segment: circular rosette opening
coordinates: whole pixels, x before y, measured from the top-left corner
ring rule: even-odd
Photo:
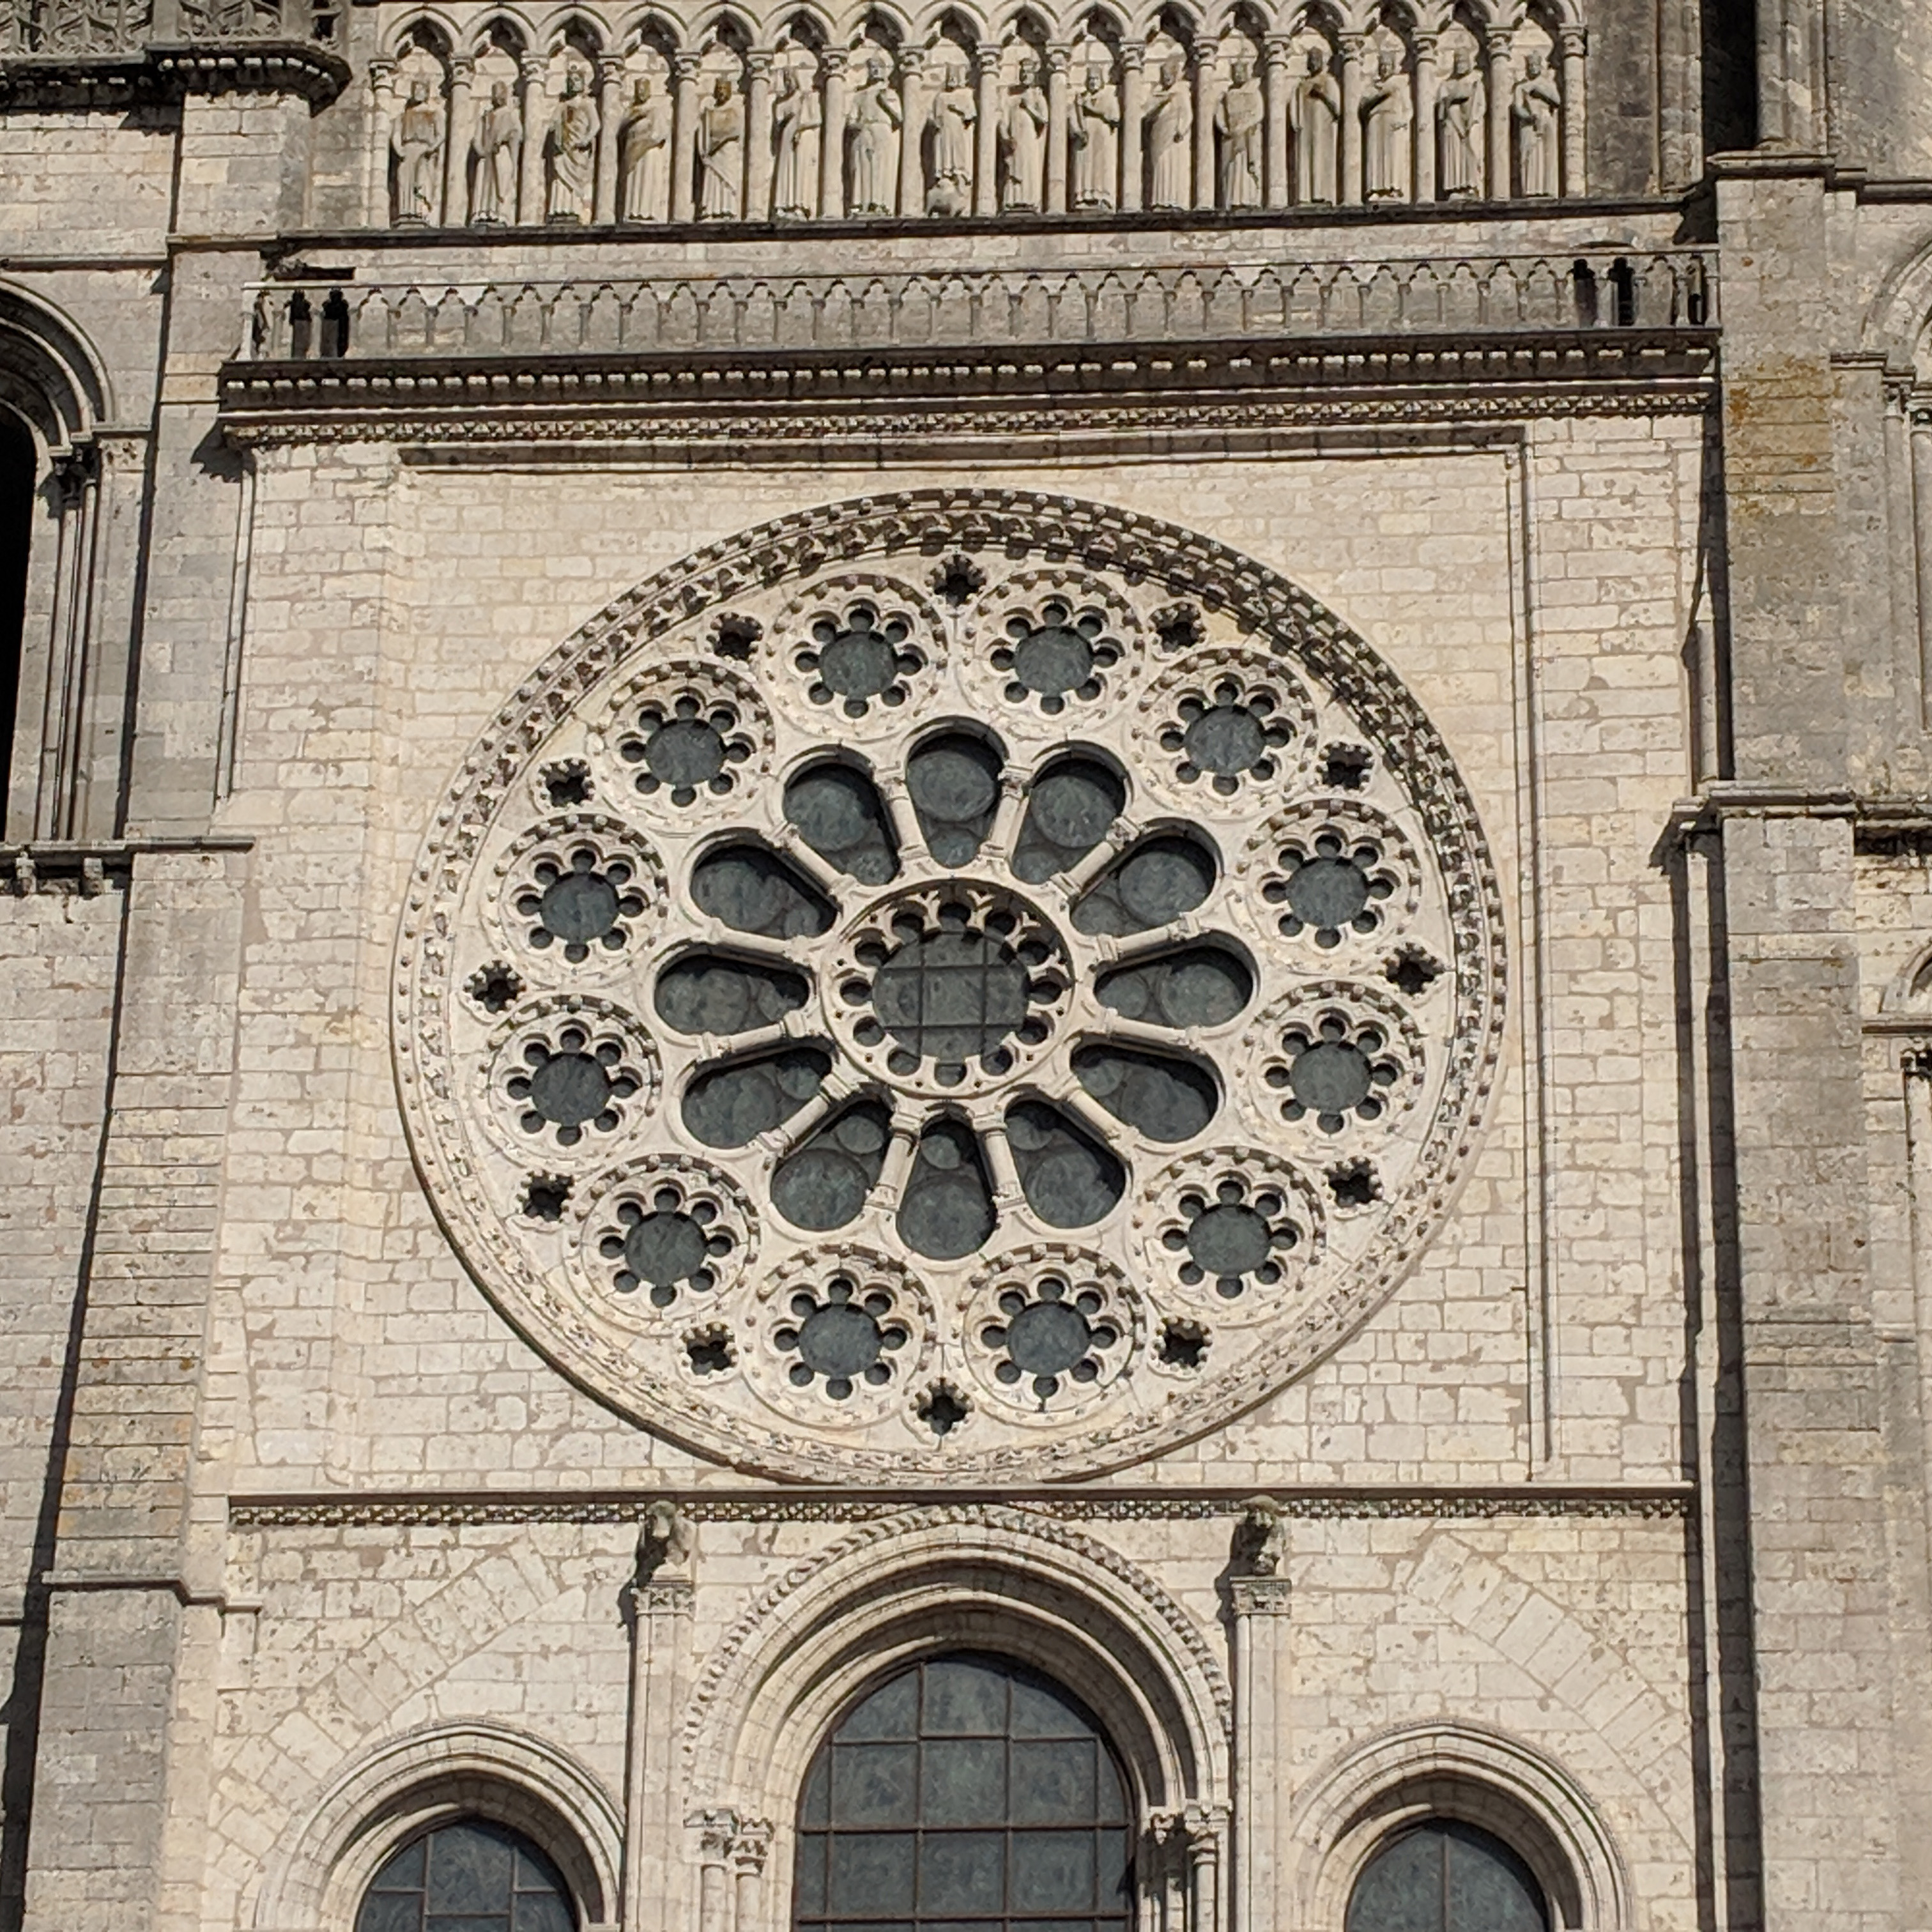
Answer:
[[[1099,707],[1118,693],[1131,642],[1139,636],[1140,624],[1131,604],[1100,580],[1076,570],[1034,570],[1004,580],[974,602],[966,616],[965,631],[974,643],[968,671],[975,690],[985,696],[1048,719]]]
[[[1420,866],[1412,842],[1380,812],[1354,804],[1282,814],[1256,838],[1244,869],[1244,901],[1256,922],[1288,940],[1322,952],[1360,944],[1387,950],[1414,919],[1420,899]]]
[[[496,918],[506,939],[534,974],[559,966],[592,970],[635,959],[662,918],[667,898],[662,865],[650,847],[620,821],[586,813],[536,826],[515,841],[500,862]]]
[[[1070,1248],[1040,1246],[998,1260],[976,1278],[967,1295],[964,1342],[968,1360],[985,1392],[1006,1412],[1035,1419],[1053,1419],[1084,1411],[1103,1400],[1130,1366],[1138,1340],[1139,1313],[1136,1300],[1121,1271],[1099,1256]]]
[[[734,798],[770,760],[771,726],[764,706],[748,682],[716,664],[674,663],[656,668],[637,680],[616,704],[604,731],[613,796],[628,796],[681,814],[698,806]]]
[[[962,1094],[981,1090],[1039,1060],[1067,1011],[1072,982],[1066,950],[1058,935],[1029,902],[994,885],[961,880],[908,891],[873,907],[848,934],[831,970],[834,1022],[854,1057],[870,1072],[914,1090]]]
[[[1314,1186],[1297,1169],[1256,1150],[1232,1148],[1190,1157],[1170,1167],[1150,1186],[1137,1218],[1150,1280],[1158,1281],[1212,1313],[1216,1322],[1243,1322],[1276,1315],[1324,1246],[1324,1214]]]
[[[658,1076],[656,1048],[632,1017],[608,1002],[587,998],[568,998],[544,1003],[498,1032],[486,1072],[491,1119],[500,1137],[520,1156],[602,1154],[649,1114],[655,1100]]]
[[[686,1159],[658,1156],[632,1164],[596,1184],[584,1204],[577,1263],[595,1291],[592,1305],[630,1316],[702,1312],[742,1278],[753,1256],[754,1222],[736,1185],[716,1169]]]
[[[1279,793],[1304,776],[1315,749],[1316,724],[1313,706],[1305,688],[1282,664],[1253,652],[1203,652],[1176,665],[1160,679],[1148,695],[1146,722],[1138,730],[1150,772],[1171,794],[1184,798],[1195,808],[1222,812],[1238,803],[1244,807],[1258,794]]]
[[[760,1297],[758,1343],[753,1352],[754,1377],[766,1399],[788,1414],[821,1423],[876,1420],[883,1412],[903,1407],[910,1414],[932,1332],[929,1308],[918,1282],[900,1266],[878,1255],[849,1250],[807,1256],[786,1268]]]
[[[932,633],[891,586],[835,592],[800,614],[790,652],[791,663],[812,704],[832,708],[848,719],[863,718],[875,706],[895,710],[904,704],[928,660],[923,640]]]
[[[1365,986],[1332,983],[1306,988],[1260,1023],[1250,1038],[1250,1064],[1258,1069],[1272,1117],[1330,1142],[1385,1131],[1397,1115],[1415,1102],[1421,1088],[1424,1062],[1420,1033],[1400,1007]]]

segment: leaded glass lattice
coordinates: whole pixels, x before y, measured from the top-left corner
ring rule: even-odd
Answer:
[[[470,1818],[423,1833],[394,1852],[380,1868],[365,1893],[356,1920],[356,1932],[575,1932],[577,1918],[565,1882],[548,1858],[521,1835],[492,1822]]]
[[[1375,1853],[1356,1882],[1349,1904],[1345,1932],[1549,1932],[1549,1916],[1540,1888],[1523,1859],[1494,1835],[1460,1822],[1436,1819],[1406,1831]]]
[[[1132,1877],[1125,1788],[1111,1748],[1094,1719],[1064,1689],[999,1657],[959,1654],[922,1661],[871,1693],[838,1724],[814,1759],[800,1806],[793,1908],[797,1932],[1125,1932],[1131,1914]]]

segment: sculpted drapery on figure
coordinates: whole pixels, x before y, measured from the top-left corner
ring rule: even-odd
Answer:
[[[1222,206],[1228,208],[1258,208],[1263,201],[1263,132],[1266,116],[1262,91],[1246,62],[1236,62],[1231,68],[1229,83],[1215,110],[1215,124],[1220,141],[1220,187]]]
[[[1119,100],[1117,91],[1108,82],[1106,70],[1096,63],[1087,68],[1082,90],[1075,99],[1070,132],[1072,162],[1072,206],[1077,209],[1107,210],[1114,206],[1118,170]]]
[[[551,220],[589,222],[592,212],[597,138],[601,123],[598,110],[586,91],[582,75],[573,68],[566,76],[561,99],[550,131],[547,154],[550,173],[548,212]]]
[[[1539,53],[1528,53],[1514,91],[1511,114],[1516,129],[1519,193],[1526,196],[1553,196],[1558,193],[1558,128],[1562,106],[1562,93]]]
[[[1008,212],[1037,213],[1043,205],[1043,146],[1049,117],[1046,95],[1040,85],[1040,66],[1036,59],[1027,57],[1021,61],[1017,84],[1008,96],[999,136],[1004,175],[1001,206]]]
[[[421,76],[412,81],[406,103],[396,117],[390,136],[394,173],[393,219],[398,224],[428,223],[435,220],[444,140],[443,117],[440,106],[432,101],[430,81]]]
[[[668,218],[673,112],[670,100],[654,90],[652,78],[646,75],[634,81],[632,104],[626,115],[620,132],[620,214],[632,221],[661,221]]]
[[[1150,171],[1148,206],[1153,208],[1178,209],[1190,206],[1192,197],[1192,158],[1194,117],[1192,92],[1179,59],[1169,59],[1160,70],[1158,88],[1147,116],[1145,142]]]
[[[700,111],[698,118],[697,156],[700,182],[698,212],[702,219],[735,219],[740,215],[743,178],[744,117],[742,106],[729,78],[721,75],[713,82],[711,99]]]
[[[1408,198],[1409,190],[1413,106],[1409,76],[1402,70],[1394,51],[1384,48],[1378,56],[1376,75],[1364,92],[1361,110],[1364,145],[1364,188],[1366,197],[1371,201]]]
[[[893,137],[904,121],[902,105],[890,83],[886,62],[876,56],[867,62],[862,82],[854,91],[848,112],[850,171],[849,212],[857,215],[888,215],[894,212],[896,182]]]
[[[478,117],[471,145],[470,218],[475,224],[490,225],[508,222],[515,215],[518,165],[523,138],[522,118],[518,107],[510,100],[508,83],[499,80],[492,85],[489,104]]]
[[[1308,50],[1306,74],[1296,86],[1290,104],[1290,121],[1294,141],[1296,202],[1304,204],[1333,205],[1338,199],[1338,158],[1342,103],[1340,86],[1329,67],[1326,50],[1318,47]]]
[[[935,215],[959,215],[970,212],[972,206],[977,104],[964,68],[954,64],[944,68],[940,86],[929,105],[928,125],[930,148],[926,210]]]
[[[773,179],[773,213],[780,218],[795,219],[808,218],[816,212],[820,178],[823,113],[820,95],[810,76],[789,64],[782,69],[773,110],[774,171]]]
[[[1455,50],[1450,73],[1440,81],[1437,98],[1438,191],[1444,199],[1466,199],[1480,193],[1480,163],[1478,145],[1482,137],[1481,85],[1466,48]]]

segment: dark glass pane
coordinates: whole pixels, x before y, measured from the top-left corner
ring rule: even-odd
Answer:
[[[833,922],[834,908],[808,880],[776,854],[761,847],[740,844],[716,851],[700,861],[692,872],[689,888],[698,908],[734,930],[781,940],[823,934]]]
[[[1098,844],[1125,806],[1125,787],[1114,772],[1096,760],[1075,757],[1052,766],[1034,780],[1013,854],[1014,874],[1023,881],[1037,883],[1070,868]]]
[[[898,1233],[916,1252],[935,1259],[956,1259],[972,1253],[984,1245],[996,1222],[990,1186],[975,1134],[964,1122],[942,1118],[930,1124],[920,1138],[898,1214]]]
[[[420,1887],[405,1892],[381,1893],[372,1891],[364,1897],[357,1921],[357,1932],[420,1932],[422,1910]]]
[[[518,1894],[513,1917],[512,1932],[574,1932],[574,1917],[566,1902],[554,1893],[532,1892]]]
[[[1017,1824],[1059,1824],[1090,1822],[1096,1815],[1094,1762],[1096,1744],[1088,1740],[1016,1741],[1012,1746],[1012,1816]]]
[[[1040,1912],[1091,1910],[1094,1903],[1096,1868],[1094,1838],[1091,1832],[1016,1832],[1012,1840],[1011,1904],[1016,1911]]]
[[[1125,1823],[1127,1818],[1126,1798],[1118,1772],[1109,1753],[1103,1748],[1096,1751],[1096,1818],[1104,1824]]]
[[[907,790],[928,850],[937,863],[949,868],[967,865],[975,856],[996,813],[999,795],[1000,759],[987,744],[963,733],[949,733],[926,741],[911,752],[906,769]]]
[[[424,1878],[428,1838],[420,1837],[395,1852],[385,1863],[372,1882],[371,1889],[377,1891],[419,1890]]]
[[[965,1659],[944,1659],[926,1665],[922,1729],[926,1736],[956,1734],[1000,1736],[1006,1730],[1008,1676],[994,1665]]]
[[[921,1750],[921,1820],[925,1824],[947,1826],[1003,1822],[1006,1814],[1005,1743],[997,1738],[956,1738],[928,1742]]]
[[[1102,1910],[1124,1910],[1130,1898],[1130,1860],[1129,1835],[1124,1829],[1112,1829],[1098,1833],[1098,1903]]]
[[[795,1867],[794,1909],[800,1916],[815,1916],[824,1912],[826,1899],[825,1868],[827,1840],[814,1833],[800,1836]]]
[[[512,1888],[514,1847],[507,1834],[481,1824],[464,1822],[434,1832],[429,1839],[428,1907],[432,1914],[506,1912]]]
[[[832,1784],[832,1820],[836,1827],[911,1823],[915,1820],[916,1746],[910,1743],[853,1744],[841,1742],[834,1750]]]
[[[836,1916],[883,1915],[908,1912],[912,1910],[916,1840],[912,1833],[836,1834],[830,1840],[829,1910]]]
[[[1472,1827],[1453,1824],[1444,1828],[1448,1932],[1546,1932],[1547,1918],[1539,1886],[1524,1862],[1501,1841]]]
[[[886,811],[871,780],[856,770],[836,764],[816,766],[793,779],[785,788],[784,814],[813,850],[848,875],[865,884],[880,884],[890,880],[898,868]]]
[[[445,1915],[430,1914],[424,1921],[425,1932],[510,1932],[511,1920],[507,1910],[501,1913],[488,1914],[464,1912]]]
[[[1005,1840],[1004,1832],[946,1832],[925,1837],[921,1845],[919,1879],[919,1906],[922,1914],[998,1912],[1002,1906]]]
[[[1402,1835],[1372,1858],[1358,1880],[1350,1899],[1346,1932],[1447,1932],[1444,1916],[1442,1837],[1437,1830],[1426,1826]]]
[[[687,1090],[682,1108],[685,1124],[706,1145],[723,1148],[740,1148],[789,1118],[816,1094],[831,1069],[830,1056],[820,1048],[797,1046],[709,1068],[698,1073]]]
[[[1086,1092],[1110,1113],[1158,1143],[1174,1144],[1191,1138],[1206,1128],[1218,1105],[1218,1090],[1213,1075],[1195,1062],[1100,1042],[1077,1048],[1072,1060],[1073,1070]]]
[[[1107,870],[1075,906],[1072,920],[1076,929],[1087,934],[1124,937],[1169,924],[1201,905],[1211,890],[1217,872],[1213,854],[1204,845],[1181,834],[1161,834],[1141,841]]]
[[[919,1708],[919,1673],[914,1670],[892,1680],[862,1701],[839,1726],[837,1735],[841,1742],[911,1738],[917,1734]]]
[[[1099,976],[1094,991],[1102,1004],[1128,1018],[1177,1029],[1216,1027],[1234,1018],[1246,1006],[1253,992],[1254,976],[1242,958],[1222,946],[1198,946],[1166,954],[1154,960],[1124,966]]]
[[[1012,1685],[1012,1734],[1018,1738],[1086,1738],[1094,1736],[1093,1727],[1070,1700],[1050,1685],[1034,1680],[1016,1678]]]
[[[1126,1169],[1117,1158],[1060,1110],[1043,1102],[1018,1102],[1009,1112],[1006,1122],[1007,1139],[1025,1197],[1034,1211],[1050,1226],[1066,1228],[1087,1227],[1103,1218],[1118,1204],[1126,1184]]]
[[[686,956],[668,966],[658,976],[656,992],[656,1011],[666,1023],[682,1034],[724,1037],[774,1024],[805,1004],[809,988],[803,976],[767,964],[712,954]]]
[[[776,1168],[770,1184],[773,1204],[794,1226],[824,1232],[845,1226],[858,1216],[882,1171],[890,1137],[890,1111],[884,1103],[868,1100],[854,1104],[822,1124]]]

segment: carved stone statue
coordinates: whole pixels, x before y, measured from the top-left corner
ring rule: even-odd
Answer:
[[[663,222],[668,216],[672,110],[670,99],[656,92],[650,76],[635,80],[632,101],[620,126],[619,140],[621,218],[632,221]]]
[[[1040,70],[1036,62],[1024,58],[1020,65],[1017,86],[1009,95],[999,134],[1004,172],[1001,207],[1007,212],[1038,212],[1043,205],[1042,160],[1049,110],[1046,95],[1039,84]]]
[[[742,189],[745,125],[743,109],[730,79],[720,75],[713,83],[712,99],[699,112],[697,135],[697,156],[699,173],[698,215],[706,219],[735,219],[740,215]]]
[[[1158,77],[1158,90],[1150,103],[1147,118],[1145,146],[1150,167],[1149,206],[1154,208],[1181,208],[1191,206],[1192,142],[1194,116],[1192,97],[1180,62],[1171,59],[1163,64]]]
[[[1553,76],[1546,72],[1541,55],[1533,52],[1526,56],[1522,74],[1516,84],[1512,104],[1512,117],[1516,131],[1519,192],[1525,196],[1554,196],[1558,193],[1558,129],[1562,98]]]
[[[428,223],[435,220],[444,142],[443,117],[440,106],[431,101],[429,80],[419,77],[412,82],[406,104],[396,117],[390,136],[394,180],[393,218],[398,224]]]
[[[1290,103],[1290,118],[1295,146],[1297,202],[1305,205],[1333,205],[1338,199],[1337,166],[1342,104],[1339,85],[1328,67],[1325,50],[1314,47],[1307,52],[1306,74],[1296,86]]]
[[[549,166],[548,215],[552,220],[588,222],[592,212],[596,142],[601,122],[597,110],[585,90],[583,76],[574,70],[566,74],[560,101],[549,134],[546,153]]]
[[[1246,1546],[1249,1574],[1272,1577],[1280,1574],[1288,1556],[1288,1521],[1277,1502],[1271,1497],[1263,1496],[1250,1498],[1245,1505],[1241,1534]]]
[[[930,172],[926,195],[926,212],[938,215],[958,215],[971,211],[974,166],[974,128],[977,116],[976,101],[964,68],[955,66],[945,69],[942,85],[931,103],[928,116]]]
[[[823,110],[818,92],[796,66],[783,68],[773,107],[774,168],[773,212],[780,218],[809,218],[818,212]]]
[[[867,63],[865,79],[854,94],[849,108],[850,182],[849,207],[854,215],[884,215],[892,214],[896,197],[895,134],[903,123],[902,105],[890,83],[885,63],[875,57]]]
[[[517,106],[510,101],[508,83],[500,80],[493,84],[488,106],[478,117],[471,143],[470,220],[482,225],[499,225],[514,218],[519,160],[523,138],[522,118]]]
[[[1482,132],[1481,81],[1474,71],[1468,50],[1460,47],[1455,51],[1450,73],[1440,82],[1437,100],[1439,192],[1444,199],[1467,199],[1480,194],[1481,176],[1478,142]]]
[[[640,1526],[636,1552],[637,1576],[640,1582],[688,1580],[694,1552],[691,1526],[676,1505],[661,1499],[650,1504]]]
[[[1370,201],[1407,199],[1409,191],[1413,103],[1408,76],[1400,68],[1395,52],[1386,48],[1379,55],[1376,74],[1364,92],[1360,110],[1364,135],[1364,190]]]
[[[1118,135],[1120,114],[1118,92],[1108,82],[1105,69],[1096,63],[1087,69],[1082,91],[1074,98],[1070,132],[1072,166],[1072,206],[1077,209],[1111,209],[1115,204],[1118,176]]]
[[[1215,109],[1215,125],[1220,140],[1220,185],[1222,205],[1227,209],[1259,207],[1263,202],[1262,142],[1265,116],[1262,90],[1245,62],[1236,62],[1231,68],[1230,83]]]

